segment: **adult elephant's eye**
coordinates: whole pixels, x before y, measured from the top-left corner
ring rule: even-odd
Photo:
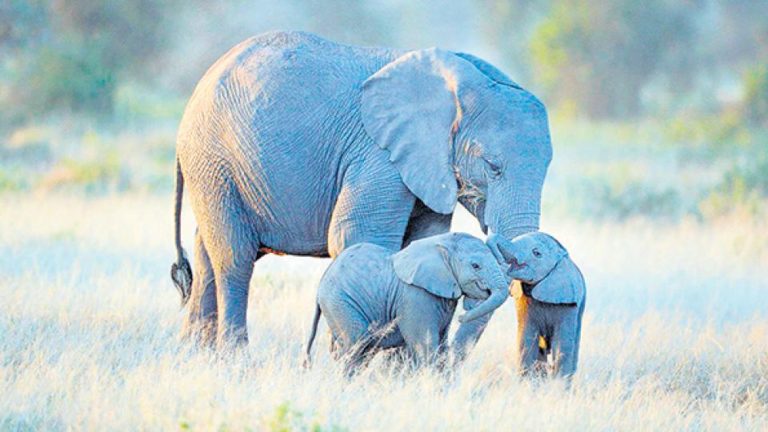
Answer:
[[[490,159],[486,159],[487,170],[491,179],[495,179],[499,178],[502,174],[502,168],[501,164]]]
[[[477,263],[472,263],[471,265],[473,269],[478,270],[482,267]]]

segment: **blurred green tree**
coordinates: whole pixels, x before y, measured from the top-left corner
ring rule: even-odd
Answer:
[[[111,112],[113,97],[118,81],[128,75],[135,78],[143,77],[145,67],[166,46],[164,39],[170,26],[165,25],[174,2],[157,2],[149,0],[122,1],[118,0],[38,0],[26,1],[12,0],[0,9],[0,51],[10,59],[0,65],[7,87],[3,93],[12,103],[5,101],[4,105],[13,107],[12,117],[21,119],[61,109],[102,114]]]
[[[744,86],[745,94],[743,108],[744,115],[747,120],[754,124],[768,127],[768,63],[755,66],[746,73]]]
[[[529,42],[536,27],[546,16],[551,6],[551,0],[476,0],[477,6],[485,24],[481,29],[483,37],[489,45],[503,55],[503,67],[512,71],[512,77],[522,83],[526,82],[531,79]]]
[[[717,17],[716,28],[712,29],[716,36],[707,41],[711,44],[709,50],[719,68],[729,70],[744,70],[762,62],[768,61],[768,1],[762,0],[714,0],[712,7]]]
[[[701,5],[699,1],[650,0],[642,2],[631,0],[599,0],[588,2],[577,0],[553,0],[550,12],[536,29],[530,43],[533,76],[543,87],[550,100],[572,106],[581,113],[593,118],[617,118],[637,116],[641,111],[641,91],[662,68],[681,70],[680,64],[691,60],[689,53],[696,37],[695,20],[697,10]]]
[[[743,84],[744,96],[742,106],[742,110],[745,120],[756,125],[768,126],[768,1],[740,0],[720,0],[718,4],[722,16],[721,33],[715,42],[713,50],[721,68],[739,73],[743,78]]]

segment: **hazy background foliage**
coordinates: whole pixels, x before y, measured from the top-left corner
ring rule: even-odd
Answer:
[[[283,2],[257,1],[169,1],[11,0],[0,7],[0,46],[3,56],[3,108],[16,114],[6,121],[24,122],[38,114],[65,110],[109,115],[119,102],[118,89],[138,84],[152,91],[184,99],[206,67],[226,49],[246,37],[273,28],[302,28],[343,42],[416,48],[431,44],[478,52],[510,70],[513,76],[546,100],[552,108],[565,105],[581,117],[623,119],[690,111],[719,112],[729,106],[741,108],[745,116],[758,122],[766,120],[765,82],[768,59],[768,2],[745,0],[655,0],[640,2],[625,0],[585,2],[577,0],[460,0],[456,2],[364,2],[287,0]]]
[[[563,171],[574,173],[558,185],[552,180],[548,197],[581,216],[619,218],[637,215],[704,218],[730,212],[735,206],[761,212],[766,194],[766,127],[768,123],[768,2],[743,0],[655,0],[644,2],[626,0],[586,2],[575,0],[461,0],[450,2],[367,1],[177,1],[11,0],[0,5],[0,156],[0,189],[9,190],[74,188],[95,192],[136,189],[168,191],[171,181],[175,127],[197,80],[217,57],[242,39],[269,29],[306,29],[346,43],[417,48],[431,46],[473,52],[499,65],[549,106],[558,159],[566,147],[573,153]],[[665,170],[701,172],[698,179],[656,174],[662,160],[668,161]],[[615,155],[586,170],[574,168],[591,162],[585,154],[591,150]]]

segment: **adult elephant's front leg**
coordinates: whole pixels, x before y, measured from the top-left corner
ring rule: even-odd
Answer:
[[[402,247],[404,248],[414,241],[432,236],[449,232],[453,214],[442,214],[435,212],[430,209],[420,200],[416,200],[416,202],[410,216],[404,237]]]
[[[348,247],[361,242],[373,243],[393,251],[401,250],[404,234],[416,199],[402,183],[398,174],[387,162],[384,152],[379,152],[374,156],[382,159],[380,163],[358,164],[349,168],[345,174],[342,188],[338,196],[332,215],[328,232],[328,252],[331,257],[335,257]]]

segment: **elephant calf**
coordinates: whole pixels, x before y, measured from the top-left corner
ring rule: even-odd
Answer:
[[[569,257],[567,250],[554,237],[541,232],[533,232],[516,237],[502,252],[510,266],[508,275],[522,283],[512,285],[511,295],[515,297],[518,321],[518,343],[520,367],[523,374],[543,375],[547,372],[547,358],[551,353],[553,360],[551,370],[554,375],[568,378],[574,374],[577,367],[582,319],[586,297],[586,286],[581,272]]]
[[[317,298],[317,307],[306,351],[305,365],[309,365],[312,346],[321,313],[325,315],[332,334],[338,357],[345,358],[347,374],[353,373],[367,355],[378,349],[403,347],[415,365],[434,364],[438,353],[446,349],[446,337],[459,298],[464,295],[464,308],[469,310],[458,318],[462,325],[474,330],[462,334],[471,334],[468,341],[454,341],[451,351],[460,359],[480,336],[491,313],[503,303],[507,296],[507,282],[490,249],[479,239],[467,234],[447,233],[415,241],[399,252],[393,254],[390,250],[368,243],[357,244],[342,252],[329,267],[321,280]]]

